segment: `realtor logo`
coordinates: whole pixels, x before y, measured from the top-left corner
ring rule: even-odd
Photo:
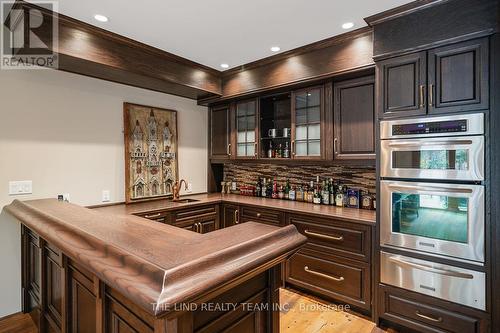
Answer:
[[[0,0],[0,16],[1,20],[0,25],[1,38],[0,49],[0,69],[33,69],[58,68],[58,57],[54,52],[58,46],[58,32],[57,1],[33,1],[29,3],[22,1]]]

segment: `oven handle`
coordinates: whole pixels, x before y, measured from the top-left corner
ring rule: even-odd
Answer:
[[[445,188],[433,186],[429,186],[421,187],[423,186],[403,185],[398,185],[390,184],[389,187],[395,189],[411,190],[430,191],[442,193],[460,193],[469,194],[473,193],[473,189],[459,188]]]
[[[473,144],[473,140],[457,140],[435,141],[425,141],[423,140],[418,142],[412,141],[401,141],[397,142],[389,143],[388,147],[410,147],[431,146],[441,146],[464,145],[469,145]]]
[[[397,264],[400,264],[408,266],[419,269],[425,271],[442,275],[467,279],[473,279],[473,275],[465,273],[462,273],[450,270],[434,268],[434,267],[429,266],[408,261],[395,257],[390,257],[389,260]]]

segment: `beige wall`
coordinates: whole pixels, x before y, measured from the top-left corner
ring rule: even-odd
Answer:
[[[195,101],[53,70],[0,71],[0,208],[9,203],[15,198],[24,200],[34,198],[55,197],[60,193],[69,193],[72,202],[84,205],[101,203],[102,190],[111,190],[111,201],[124,201],[124,162],[122,105],[124,101],[178,110],[179,152],[179,162],[180,176],[193,184],[193,193],[206,192],[207,144],[207,108],[198,106]],[[20,311],[20,226],[3,211],[0,217],[0,266],[2,270],[0,277],[0,317]],[[8,195],[8,184],[9,180],[33,180],[33,195],[12,197]]]

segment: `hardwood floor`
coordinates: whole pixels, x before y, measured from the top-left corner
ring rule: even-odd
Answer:
[[[37,329],[33,322],[31,318],[28,314],[17,313],[6,317],[0,318],[0,333],[36,333]]]
[[[358,315],[340,309],[309,296],[304,295],[290,290],[281,290],[280,296],[280,300],[283,310],[280,316],[281,333],[382,333],[387,332],[376,327],[374,323],[369,320]],[[23,314],[19,313],[6,317],[0,319],[0,333],[36,333],[36,328],[28,314]]]
[[[280,318],[281,333],[381,333],[394,333],[394,331],[385,331],[376,327],[374,323],[367,319],[355,314],[343,310],[339,307],[324,302],[318,299],[289,290],[282,289],[280,293],[280,301],[282,308],[289,308],[281,313]]]

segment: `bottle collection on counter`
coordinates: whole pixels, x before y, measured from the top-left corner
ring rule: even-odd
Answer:
[[[236,181],[222,182],[222,193],[230,193],[251,196],[295,201],[308,202],[313,204],[374,210],[376,209],[376,195],[367,190],[348,186],[332,179],[326,179],[321,182],[318,175],[316,182],[312,181],[308,184],[292,186],[288,179],[284,184],[280,184],[274,179],[259,178],[255,186],[243,185],[238,187]]]

